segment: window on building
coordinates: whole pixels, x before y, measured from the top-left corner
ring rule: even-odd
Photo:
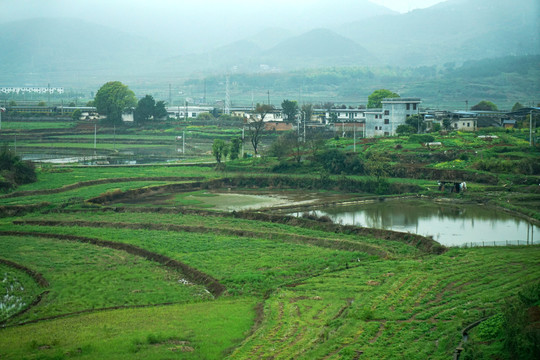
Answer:
[[[197,116],[195,112],[193,114],[192,112],[192,117],[195,118]]]
[[[406,109],[409,110],[410,110],[410,103],[407,103],[406,105]]]
[[[413,105],[413,110],[416,110],[417,109],[417,105],[415,102]]]
[[[384,132],[384,136],[389,136],[389,132]]]
[[[467,127],[470,127],[470,123],[467,123]]]
[[[389,119],[384,119],[384,124],[389,124]]]
[[[389,110],[385,110],[384,113],[384,115],[389,115]]]

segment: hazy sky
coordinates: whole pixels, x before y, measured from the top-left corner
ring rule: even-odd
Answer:
[[[318,27],[333,28],[348,23],[360,20],[372,11],[382,12],[374,4],[404,13],[418,8],[428,7],[446,0],[261,0],[27,0],[0,0],[0,23],[38,17],[73,18],[110,27],[177,47],[181,47],[183,51],[194,52],[224,45],[269,28],[280,28],[299,33]]]
[[[410,11],[419,8],[425,8],[436,4],[445,1],[443,0],[369,0],[372,2],[377,4],[382,5],[388,8],[402,13]]]

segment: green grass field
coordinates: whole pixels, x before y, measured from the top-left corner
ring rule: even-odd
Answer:
[[[450,359],[460,342],[462,328],[482,318],[501,313],[506,300],[540,278],[540,247],[459,248],[435,255],[402,238],[356,234],[352,231],[325,230],[324,223],[305,220],[289,223],[278,214],[272,223],[266,213],[245,217],[217,212],[215,206],[238,200],[219,199],[204,190],[159,193],[168,200],[162,202],[138,196],[130,201],[120,198],[105,206],[86,201],[104,194],[174,183],[184,183],[238,176],[246,180],[243,191],[261,191],[256,183],[271,178],[274,191],[283,176],[297,191],[321,178],[320,174],[258,174],[278,163],[275,159],[238,160],[235,171],[218,171],[210,167],[41,167],[37,182],[16,188],[24,196],[0,198],[2,209],[48,202],[49,206],[17,216],[7,210],[0,220],[0,257],[41,273],[50,285],[42,287],[25,272],[0,263],[0,321],[6,320],[7,327],[0,328],[0,359],[325,359]],[[472,182],[470,194],[447,195],[453,199],[503,202],[533,217],[538,216],[536,194],[523,185],[504,191],[494,191],[495,186]],[[427,152],[421,145],[398,138],[365,144],[366,150],[392,152],[404,158]],[[186,283],[185,273],[155,259],[161,256],[180,262],[221,283],[227,290],[219,296],[211,296],[200,277]],[[453,134],[447,146],[474,151],[484,144],[468,134]],[[418,185],[422,196],[437,196],[432,179],[389,179],[390,183]],[[323,190],[344,199],[377,198],[373,193],[341,193],[337,187]],[[125,250],[125,243],[153,253],[154,260]],[[368,176],[338,175],[328,175],[329,180],[370,180]],[[352,147],[350,139],[331,140],[330,145],[344,149]],[[50,192],[39,195],[23,191],[53,190],[79,183],[77,188]],[[519,139],[501,137],[501,144],[523,146]],[[43,294],[41,300],[22,313],[14,315],[29,304]],[[77,236],[97,240],[89,243],[68,236]],[[442,167],[461,165],[453,159]],[[502,350],[500,344],[494,344],[491,353]],[[262,177],[254,182],[247,179],[251,175]],[[100,184],[84,183],[100,179]],[[120,177],[129,181],[112,182]],[[323,191],[312,187],[309,192]]]

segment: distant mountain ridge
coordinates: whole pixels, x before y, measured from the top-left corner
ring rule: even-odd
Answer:
[[[129,33],[134,30],[133,24],[124,31],[75,19],[34,19],[0,24],[0,70],[4,85],[19,85],[59,80],[67,82],[77,78],[80,84],[90,81],[100,82],[115,77],[143,78],[147,82],[156,77],[174,78],[233,72],[286,71],[296,69],[341,66],[395,65],[404,66],[440,65],[453,62],[462,63],[467,60],[512,55],[540,54],[540,3],[536,0],[522,0],[515,2],[484,0],[449,0],[429,8],[398,14],[364,0],[345,0],[338,5],[329,0],[317,0],[304,7],[294,3],[285,19],[301,16],[303,24],[313,23],[308,31],[289,30],[272,21],[280,12],[277,8],[257,19],[248,21],[243,25],[247,30],[255,22],[271,25],[264,30],[259,26],[224,45],[205,52],[183,51],[199,35],[194,27],[189,34],[177,33],[173,42],[161,43]],[[216,26],[214,30],[226,34],[229,28]],[[355,17],[362,20],[331,26]]]
[[[339,33],[356,41],[381,58],[383,62],[395,65],[428,65],[454,61],[461,61],[509,55],[540,54],[540,2],[536,0],[503,1],[483,0],[449,0],[431,7],[396,16],[384,16],[351,23],[335,29]]]
[[[73,19],[49,19],[41,18],[0,24],[0,72],[4,74],[14,73],[32,75],[36,77],[53,77],[59,73],[69,73],[78,72],[83,77],[98,72],[113,73],[117,72],[124,73],[137,70],[155,61],[166,54],[167,50],[161,45],[140,37],[114,30],[110,28]]]

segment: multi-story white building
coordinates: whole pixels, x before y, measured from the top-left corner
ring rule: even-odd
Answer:
[[[409,116],[419,114],[419,105],[421,102],[421,98],[387,98],[382,101],[382,109],[370,109],[365,111],[366,133],[366,137],[387,136],[391,136],[396,134],[396,130],[399,125],[403,125]]]
[[[336,122],[363,122],[365,119],[365,115],[366,109],[331,109],[330,111],[326,110],[325,115],[326,120],[328,121],[332,119],[332,114],[336,114],[334,115]]]
[[[167,106],[166,109],[169,116],[178,118],[179,119],[188,118],[192,119],[197,117],[200,113],[208,113],[213,111],[213,107],[195,106],[189,106],[191,105],[185,106],[180,105],[178,106]]]

